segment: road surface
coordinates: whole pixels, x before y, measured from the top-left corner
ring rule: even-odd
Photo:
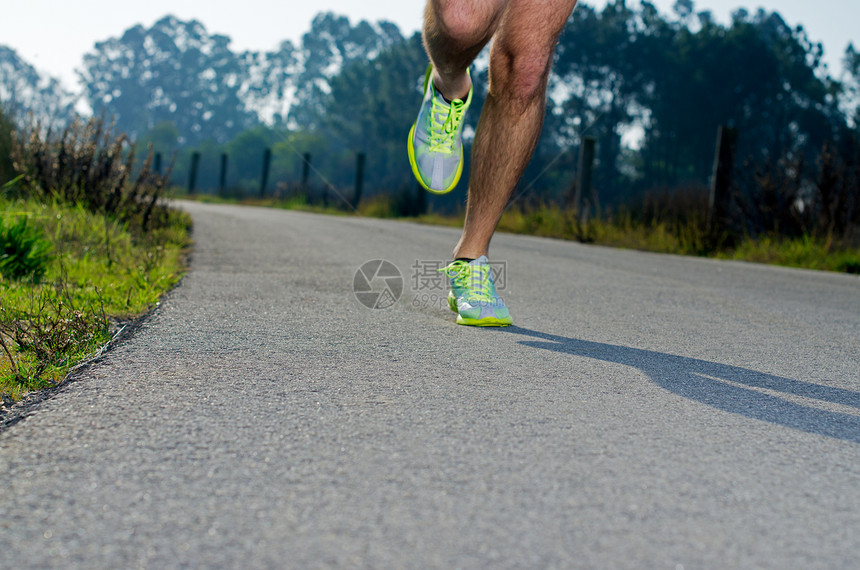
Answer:
[[[0,435],[0,549],[3,568],[328,568],[857,568],[860,553],[860,278],[852,276],[633,252],[521,236],[497,235],[491,253],[517,326],[497,330],[456,326],[435,269],[450,253],[456,230],[407,223],[219,205],[183,204],[194,215],[196,244],[188,275],[134,334]],[[357,270],[370,260],[388,260],[402,279],[399,291],[396,274],[356,279]],[[355,286],[379,293],[378,309],[367,308],[354,296]]]

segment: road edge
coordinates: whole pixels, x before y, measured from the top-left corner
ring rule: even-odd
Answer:
[[[133,338],[138,330],[154,315],[159,311],[162,306],[178,288],[185,279],[186,272],[173,287],[163,295],[161,299],[150,309],[134,319],[117,323],[117,331],[109,341],[91,356],[79,363],[70,370],[62,380],[53,386],[29,393],[16,402],[5,397],[0,403],[0,438],[8,430],[34,413],[45,402],[60,394],[71,385],[84,379],[88,371],[95,365],[102,361],[112,350]]]

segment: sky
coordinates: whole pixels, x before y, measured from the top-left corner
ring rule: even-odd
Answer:
[[[374,21],[383,19],[395,22],[406,36],[420,27],[424,0],[331,0],[299,1],[243,0],[238,3],[207,0],[151,0],[128,2],[113,0],[29,0],[9,3],[3,8],[4,24],[0,33],[0,44],[15,49],[20,57],[41,71],[58,78],[71,90],[78,91],[75,70],[80,66],[84,54],[92,50],[96,42],[119,36],[127,29],[137,24],[147,27],[169,13],[183,20],[196,19],[210,32],[230,36],[233,50],[271,50],[287,39],[297,42],[308,29],[313,18],[318,12],[329,11],[349,16],[353,23],[363,19]],[[696,11],[710,10],[719,21],[728,22],[730,13],[742,6],[753,13],[758,7],[779,12],[791,26],[802,24],[813,41],[821,41],[825,47],[825,60],[837,75],[845,48],[851,41],[860,49],[860,0],[695,0]],[[669,13],[675,0],[652,0],[661,12]],[[581,0],[593,6],[602,7],[607,0]]]

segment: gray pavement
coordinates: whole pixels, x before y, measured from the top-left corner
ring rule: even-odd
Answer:
[[[859,277],[624,251],[521,236],[497,235],[490,258],[504,264],[504,293],[517,325],[504,330],[457,327],[430,268],[450,254],[456,230],[396,222],[239,207],[185,204],[194,216],[196,245],[189,274],[134,334],[22,420],[0,433],[0,565],[4,568],[328,568],[857,568],[860,564],[860,285]],[[387,259],[402,272],[404,287],[399,302],[386,309],[367,309],[352,295],[354,273],[366,260]],[[370,286],[381,292],[387,282],[377,279]]]

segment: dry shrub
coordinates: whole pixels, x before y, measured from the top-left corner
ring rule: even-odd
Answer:
[[[61,367],[70,359],[90,352],[107,339],[109,323],[101,307],[78,307],[65,285],[59,284],[52,288],[46,288],[37,293],[28,309],[17,309],[0,305],[0,346],[8,359],[12,374],[23,384],[38,382],[43,376],[46,370],[52,366]]]
[[[107,124],[103,118],[92,118],[86,121],[78,118],[56,135],[51,129],[43,129],[38,123],[23,131],[13,140],[12,157],[16,170],[23,175],[23,185],[26,190],[47,199],[57,198],[72,204],[83,204],[91,211],[108,215],[144,232],[162,224],[167,218],[164,196],[171,169],[162,175],[153,169],[153,149],[149,148],[145,159],[135,175],[136,146],[123,134],[115,134],[112,124]]]
[[[747,162],[738,179],[734,199],[734,203],[739,213],[737,229],[754,236],[766,235],[792,238],[810,236],[839,242],[846,246],[856,246],[860,237],[860,147],[855,140],[848,140],[840,148],[828,143],[824,145],[812,171],[802,155],[781,158],[774,163],[770,162],[758,167]]]

